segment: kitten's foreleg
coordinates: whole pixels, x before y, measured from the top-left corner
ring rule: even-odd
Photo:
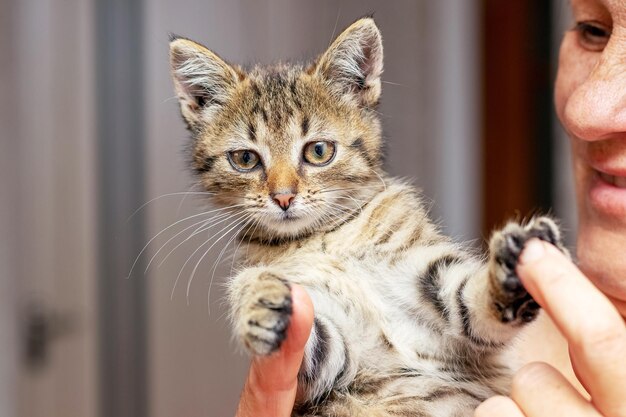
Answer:
[[[436,289],[435,300],[439,300],[441,310],[446,319],[452,322],[451,330],[454,336],[461,336],[474,345],[481,347],[498,347],[512,338],[524,324],[534,320],[538,313],[539,306],[525,289],[515,271],[519,256],[527,240],[536,237],[554,244],[566,253],[557,225],[549,217],[537,217],[524,226],[511,222],[499,232],[494,233],[489,244],[489,259],[487,264],[479,267],[475,265],[454,263],[449,264],[441,263],[441,287]]]
[[[292,312],[291,284],[289,280],[270,269],[262,268],[250,268],[243,271],[232,280],[229,291],[232,318],[236,335],[252,355],[268,355],[278,350],[286,336]],[[330,302],[328,298],[305,287],[314,301],[315,315],[312,331],[306,346],[303,362],[299,375],[299,384],[300,398],[304,401],[312,401],[322,396],[334,387],[346,384],[354,374],[342,328],[347,321],[344,313]]]
[[[456,309],[462,333],[474,343],[494,344],[498,345],[507,342],[523,325],[535,319],[540,308],[523,286],[515,270],[519,257],[526,241],[534,237],[550,242],[560,248],[563,252],[568,253],[561,241],[559,230],[555,223],[548,217],[538,217],[533,219],[525,226],[512,222],[499,232],[494,233],[490,241],[490,252],[488,262],[480,273],[464,280],[459,283],[455,298]]]

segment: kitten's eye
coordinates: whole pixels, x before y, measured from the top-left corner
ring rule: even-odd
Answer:
[[[335,145],[333,142],[325,141],[321,141],[317,142],[312,142],[307,144],[304,149],[304,157],[305,161],[311,164],[322,166],[327,164],[331,161],[335,154]]]
[[[578,34],[578,38],[581,45],[584,48],[591,51],[602,51],[608,42],[611,35],[611,30],[596,22],[578,22],[574,29]]]
[[[256,167],[259,163],[260,159],[257,153],[253,151],[249,150],[239,150],[235,151],[228,152],[228,157],[229,161],[233,167],[237,170],[242,171],[249,171]]]

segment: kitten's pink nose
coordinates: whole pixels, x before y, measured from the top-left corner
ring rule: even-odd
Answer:
[[[286,211],[290,206],[292,202],[295,197],[295,194],[291,193],[275,193],[277,194],[272,194],[272,198],[279,206],[283,211]]]

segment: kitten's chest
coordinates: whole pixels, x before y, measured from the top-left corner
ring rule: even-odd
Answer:
[[[240,259],[244,265],[250,266],[305,263],[312,261],[319,265],[330,264],[340,272],[347,271],[348,267],[357,265],[367,268],[371,264],[381,266],[391,259],[374,246],[365,242],[362,237],[357,234],[343,233],[336,233],[331,235],[327,234],[285,244],[277,245],[249,244],[242,252],[244,256]]]
[[[354,258],[354,250],[350,249],[355,247],[346,242],[341,245],[337,245],[336,242],[330,240],[325,236],[317,236],[311,238],[279,245],[268,245],[253,243],[249,244],[243,252],[244,256],[241,260],[244,265],[251,266],[285,264],[295,264],[311,260],[315,260],[320,264],[337,263],[345,261],[349,258]]]

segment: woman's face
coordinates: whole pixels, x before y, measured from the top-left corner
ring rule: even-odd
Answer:
[[[571,0],[576,26],[565,34],[561,47],[555,97],[558,116],[571,139],[579,216],[578,257],[581,267],[602,291],[611,297],[626,301],[626,0]]]

